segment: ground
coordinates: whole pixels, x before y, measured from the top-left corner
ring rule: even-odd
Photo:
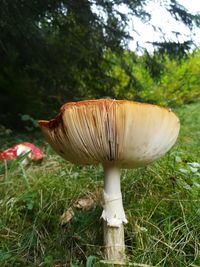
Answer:
[[[29,134],[14,136],[14,134],[1,136],[3,147],[8,146],[20,141],[33,141],[45,150],[46,156],[43,162],[25,167],[21,165],[21,158],[16,161],[10,162],[7,167],[4,162],[0,163],[0,266],[5,267],[49,266],[59,267],[63,266],[78,267],[100,266],[99,261],[102,256],[102,245],[101,198],[103,183],[103,171],[101,166],[91,167],[93,166],[84,167],[76,166],[66,162],[54,153],[39,134]],[[148,266],[165,266],[169,267],[200,266],[200,226],[199,221],[200,207],[200,102],[175,109],[181,120],[181,132],[177,143],[167,155],[158,161],[146,167],[135,170],[122,170],[122,189],[125,211],[129,222],[125,227],[125,235],[127,251],[130,261]]]

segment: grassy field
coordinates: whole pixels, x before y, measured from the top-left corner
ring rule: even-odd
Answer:
[[[1,163],[0,168],[0,267],[30,266],[61,267],[61,266],[82,267],[100,266],[99,261],[102,256],[102,223],[100,219],[101,213],[101,196],[103,184],[103,171],[101,166],[94,167],[90,166],[86,167],[75,166],[56,156],[47,144],[43,145],[44,141],[41,136],[34,137],[35,143],[42,145],[46,153],[46,157],[41,164],[33,164],[25,168],[21,164],[22,159],[7,164]],[[200,102],[179,108],[175,111],[181,118],[181,131],[179,139],[175,147],[162,159],[144,168],[122,172],[122,188],[125,211],[129,222],[125,227],[126,250],[131,262],[147,265],[135,265],[139,266],[164,266],[169,267],[200,266],[200,166],[200,135]],[[1,146],[6,147],[20,141],[30,141],[29,136],[1,136]]]

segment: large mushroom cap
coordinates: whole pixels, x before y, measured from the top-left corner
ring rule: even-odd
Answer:
[[[179,120],[173,112],[165,108],[154,105],[122,100],[102,99],[97,100],[91,100],[68,103],[62,106],[60,114],[55,119],[48,121],[40,120],[39,124],[46,138],[57,153],[68,161],[79,164],[92,164],[101,163],[105,165],[115,165],[124,168],[132,168],[145,165],[159,158],[167,152],[174,144],[178,136],[180,125]]]

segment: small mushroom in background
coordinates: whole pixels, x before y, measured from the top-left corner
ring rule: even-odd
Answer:
[[[34,144],[27,142],[23,142],[12,146],[12,147],[0,152],[0,160],[13,160],[20,156],[27,154],[27,158],[25,158],[22,162],[23,165],[27,165],[30,161],[38,161],[42,159],[43,159],[44,155],[43,151],[39,148],[34,145]]]
[[[120,184],[120,169],[125,168],[135,168],[146,165],[164,155],[174,144],[178,136],[180,125],[179,120],[175,114],[170,110],[154,105],[123,100],[101,99],[97,100],[88,100],[63,104],[61,108],[60,113],[56,118],[49,121],[41,120],[39,124],[47,140],[55,151],[61,156],[72,163],[85,165],[102,163],[105,175],[103,196],[104,198],[104,209],[102,215],[104,222],[104,242],[105,248],[104,257],[109,263],[122,265],[126,262],[123,224],[127,222],[123,206]]]

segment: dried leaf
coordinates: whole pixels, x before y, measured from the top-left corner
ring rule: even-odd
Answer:
[[[93,205],[94,201],[91,197],[87,197],[89,198],[81,198],[76,201],[73,206],[80,209],[86,210],[91,209],[89,208]]]
[[[63,225],[67,224],[74,216],[74,213],[72,208],[70,208],[62,214],[60,218],[60,224]]]
[[[200,167],[200,163],[196,162],[187,163],[189,164],[189,165],[195,168],[199,168]]]

